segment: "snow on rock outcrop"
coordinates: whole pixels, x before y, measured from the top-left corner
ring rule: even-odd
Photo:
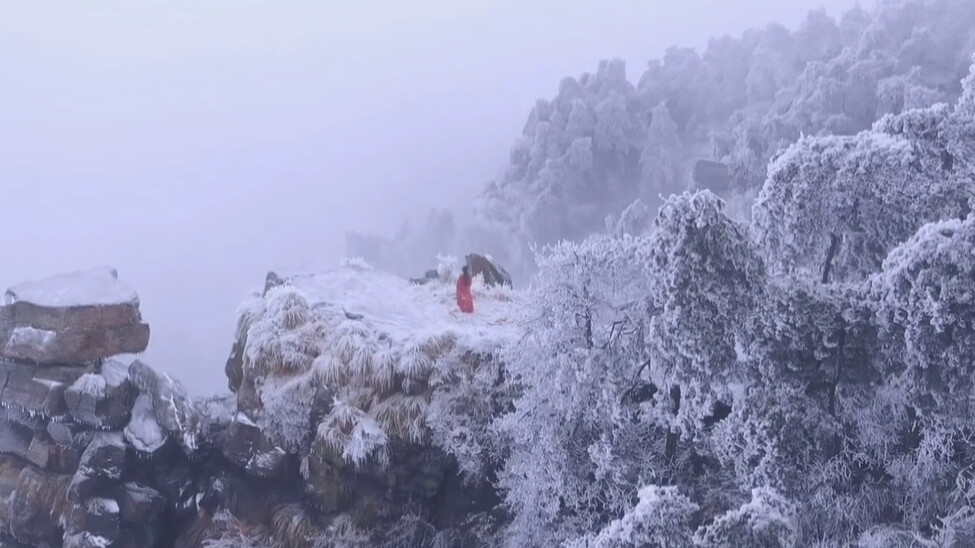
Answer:
[[[461,314],[456,307],[452,278],[440,277],[421,287],[353,261],[331,272],[296,277],[269,276],[263,293],[251,296],[240,309],[234,353],[226,368],[233,396],[193,402],[180,382],[138,360],[128,364],[109,358],[131,342],[113,340],[120,326],[142,326],[135,296],[113,282],[114,272],[58,277],[9,292],[0,311],[0,348],[15,348],[0,359],[0,545],[13,540],[28,546],[199,546],[207,540],[227,541],[243,534],[289,546],[310,547],[329,530],[356,536],[359,528],[384,528],[410,512],[421,511],[440,529],[459,528],[467,515],[486,510],[488,497],[461,480],[459,470],[476,478],[483,449],[470,429],[476,409],[492,407],[499,365],[492,355],[514,333],[509,321],[515,310],[515,294],[506,287],[486,287],[481,277],[475,277],[476,314]],[[59,288],[58,284],[78,283],[83,287]]]
[[[131,447],[143,456],[151,456],[161,449],[167,440],[167,435],[161,428],[156,419],[151,397],[147,394],[140,394],[136,400],[131,413],[131,420],[123,431],[125,439]]]
[[[53,276],[42,280],[30,281],[13,286],[6,291],[4,304],[8,305],[19,302],[29,303],[40,307],[57,308],[130,304],[138,305],[140,299],[133,289],[118,280],[118,272],[108,266],[86,271],[79,271]]]
[[[45,365],[58,364],[83,364],[116,355],[142,352],[148,344],[149,328],[141,319],[138,297],[133,290],[119,280],[114,270],[103,268],[94,270],[61,275],[38,281],[23,283],[7,290],[0,308],[0,357]]]
[[[456,307],[453,283],[434,283],[421,286],[412,285],[406,280],[378,271],[349,266],[321,274],[290,277],[284,285],[269,289],[261,304],[252,299],[242,308],[240,333],[246,340],[241,367],[244,387],[240,390],[238,403],[262,428],[274,424],[285,439],[278,440],[281,445],[297,445],[312,426],[327,434],[327,424],[341,425],[349,432],[335,433],[331,440],[349,437],[351,432],[372,432],[371,427],[362,426],[348,414],[355,408],[363,419],[375,420],[386,435],[418,442],[424,437],[424,413],[431,391],[430,381],[442,364],[466,354],[490,354],[514,334],[508,321],[513,313],[512,293],[503,288],[484,288],[475,284],[476,314],[462,314]],[[321,386],[333,390],[336,404],[317,425],[309,424],[316,393]],[[382,445],[349,438],[351,443],[377,450]],[[341,452],[362,456],[344,447]],[[298,417],[281,417],[291,412]]]
[[[176,508],[196,495],[188,457],[175,451],[163,461],[151,462],[128,458],[131,449],[139,455],[160,448],[166,437],[156,418],[172,428],[175,439],[195,440],[195,408],[178,385],[140,364],[130,376],[130,366],[109,358],[115,354],[141,352],[148,344],[149,326],[141,321],[138,296],[107,268],[21,284],[7,291],[0,307],[0,535],[0,546],[138,547],[157,546],[164,537],[175,533],[162,529],[163,516],[186,521]],[[182,511],[195,516],[196,507]]]
[[[129,377],[141,393],[150,397],[156,421],[165,431],[175,436],[186,452],[193,452],[198,445],[199,416],[183,385],[164,373],[160,373],[136,359],[129,367]]]
[[[516,335],[512,326],[517,295],[503,285],[488,287],[481,276],[474,277],[475,314],[462,314],[457,307],[453,277],[441,277],[420,285],[352,261],[325,273],[277,278],[263,293],[250,296],[239,311],[237,341],[226,371],[236,388],[239,417],[226,439],[236,462],[252,461],[239,451],[248,447],[268,453],[258,433],[245,429],[246,421],[252,421],[270,444],[300,458],[306,496],[322,511],[357,512],[361,519],[376,488],[389,493],[381,505],[394,508],[398,502],[429,500],[441,491],[452,448],[437,444],[451,442],[456,423],[448,417],[458,411],[451,400],[459,386],[468,388],[479,369],[497,367],[492,357],[503,343]],[[498,376],[496,369],[486,375],[492,383]],[[235,443],[235,431],[249,440]],[[442,416],[431,416],[430,408]]]

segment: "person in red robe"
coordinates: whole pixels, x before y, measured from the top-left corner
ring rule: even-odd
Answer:
[[[469,273],[468,267],[464,265],[461,275],[457,281],[456,292],[457,303],[461,311],[465,313],[474,313],[473,299],[471,291],[472,279]]]

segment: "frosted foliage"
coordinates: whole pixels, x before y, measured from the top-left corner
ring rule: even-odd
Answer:
[[[594,166],[594,161],[592,147],[592,137],[579,137],[574,140],[570,146],[566,154],[566,161],[571,169],[583,172],[591,170]]]
[[[318,326],[306,296],[299,289],[286,285],[272,288],[266,295],[263,313],[258,317],[260,307],[255,304],[247,307],[241,317],[249,318],[244,355],[244,371],[255,378],[269,374],[291,374],[302,373],[309,370],[315,357],[321,352]]]
[[[636,237],[644,234],[650,230],[652,225],[653,215],[649,208],[639,199],[631,204],[622,212],[618,221],[613,226],[608,227],[610,232],[617,237],[628,235]]]
[[[735,375],[740,335],[736,330],[751,311],[764,288],[765,275],[763,262],[750,240],[745,226],[729,219],[722,213],[723,203],[709,191],[672,197],[661,209],[655,222],[655,229],[649,239],[644,261],[653,282],[650,289],[654,305],[660,311],[650,321],[648,336],[653,358],[651,373],[657,386],[679,387],[681,401],[676,418],[680,427],[691,428],[710,412],[715,397],[721,396]]]
[[[281,544],[263,531],[256,531],[255,528],[240,521],[227,511],[221,510],[212,517],[214,527],[222,531],[221,537],[215,539],[213,538],[203,540],[202,548],[284,548]]]
[[[699,507],[678,491],[677,487],[661,487],[652,485],[639,489],[637,504],[621,518],[613,521],[596,534],[587,536],[568,544],[572,548],[682,548],[693,545],[691,524],[693,515]]]
[[[654,108],[651,113],[652,119],[649,127],[647,139],[641,154],[639,161],[643,176],[641,195],[645,198],[651,197],[676,190],[679,185],[681,176],[682,146],[677,126],[664,102]]]
[[[502,351],[501,358],[523,392],[514,402],[514,409],[497,423],[511,449],[499,478],[515,517],[509,532],[512,545],[547,545],[589,529],[600,520],[598,506],[609,511],[622,511],[631,504],[629,497],[640,480],[652,470],[654,454],[636,450],[643,436],[650,436],[653,430],[635,420],[633,409],[620,408],[620,393],[630,385],[642,359],[639,335],[642,321],[637,297],[647,283],[635,259],[639,239],[594,238],[581,244],[560,244],[539,255],[540,278],[529,297],[532,307],[518,323],[527,335]],[[611,460],[616,470],[594,482],[588,477],[605,468]],[[571,510],[575,517],[560,521],[560,505]],[[604,449],[592,453],[589,446],[605,438]]]
[[[433,365],[433,360],[427,350],[414,342],[406,347],[400,360],[397,367],[397,371],[409,379],[418,379],[425,378],[429,373]]]
[[[445,281],[451,280],[460,274],[460,261],[455,256],[449,255],[443,255],[437,254],[437,274],[440,280]]]
[[[95,400],[100,400],[105,397],[106,385],[105,379],[102,375],[91,373],[86,373],[77,379],[71,387],[71,389],[85,395],[89,396]]]
[[[972,56],[973,65],[971,66],[969,75],[965,78],[962,84],[963,88],[963,93],[958,104],[958,109],[960,114],[969,118],[975,118],[975,55]]]
[[[269,378],[260,384],[258,391],[263,407],[260,412],[257,424],[274,444],[290,452],[295,452],[312,433],[311,414],[317,389],[313,376],[309,373],[298,377],[281,379]]]
[[[819,274],[824,265],[833,235],[840,241],[831,263],[835,279],[857,279],[877,270],[886,252],[910,233],[916,221],[919,188],[912,186],[908,168],[915,160],[910,143],[905,139],[869,133],[853,137],[806,138],[790,148],[769,166],[769,177],[754,206],[753,219],[765,254],[776,269],[786,271],[801,268]]]
[[[912,234],[925,222],[967,214],[975,187],[971,175],[958,171],[957,166],[967,159],[972,148],[971,129],[975,120],[959,105],[955,114],[948,105],[935,105],[928,108],[886,117],[876,123],[873,129],[851,137],[823,137],[802,139],[769,165],[769,175],[753,209],[753,216],[760,242],[772,265],[779,271],[805,270],[822,275],[829,261],[833,280],[859,280],[877,271],[889,251]]]
[[[959,411],[970,417],[972,412],[970,397],[975,369],[971,358],[975,353],[975,290],[971,281],[975,276],[975,216],[963,221],[945,221],[924,226],[914,237],[891,252],[884,264],[884,270],[874,281],[874,288],[879,297],[878,312],[883,325],[896,336],[902,334],[907,366],[908,386],[917,403],[926,408],[933,405],[943,412]]]
[[[349,257],[345,258],[340,261],[340,267],[346,268],[354,270],[365,271],[372,270],[373,266],[366,261],[363,257]]]
[[[870,529],[864,532],[859,539],[857,546],[860,548],[935,548],[940,546],[936,543],[932,542],[925,539],[913,532],[899,528],[888,526],[878,526]]]
[[[631,117],[627,111],[625,97],[619,93],[613,92],[611,94],[595,106],[596,123],[594,134],[594,143],[598,151],[605,152],[615,151],[620,152],[626,151],[633,140],[634,127]]]
[[[243,340],[252,324],[259,320],[265,313],[265,301],[259,292],[252,292],[237,309],[237,318],[236,340]]]
[[[752,490],[750,501],[742,506],[719,517],[696,536],[698,546],[710,548],[733,548],[741,546],[759,546],[771,548],[790,548],[796,545],[798,536],[796,515],[797,511],[796,507],[772,489],[766,488],[757,488]]]
[[[425,432],[425,422],[428,405],[426,395],[411,395],[396,394],[377,403],[370,412],[383,427],[385,432],[407,440],[413,443],[418,443],[423,440]]]
[[[282,285],[270,289],[265,297],[266,303],[266,314],[272,318],[286,329],[294,329],[308,322],[311,315],[310,307],[306,297],[298,290],[288,285]]]
[[[501,362],[488,354],[462,354],[455,352],[437,361],[437,369],[431,377],[433,392],[425,417],[434,443],[456,458],[461,472],[468,481],[482,479],[490,462],[490,453],[494,448],[496,437],[489,427],[494,417],[494,406],[505,398],[504,387],[498,387],[498,380],[503,375]]]
[[[347,460],[357,465],[362,465],[371,457],[376,458],[380,463],[384,463],[387,458],[385,451],[388,437],[379,424],[372,418],[348,402],[340,400],[336,400],[330,413],[319,425],[317,431],[318,438],[324,442],[327,446]]]

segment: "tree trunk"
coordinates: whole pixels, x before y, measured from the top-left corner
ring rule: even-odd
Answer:
[[[829,283],[829,278],[833,261],[839,246],[840,238],[834,234],[830,233],[830,244],[822,271],[822,283],[825,284]]]

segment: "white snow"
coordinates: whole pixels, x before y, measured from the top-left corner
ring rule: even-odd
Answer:
[[[100,514],[119,514],[119,508],[118,503],[114,499],[97,497],[99,498],[93,498],[88,501],[88,505],[89,509]]]
[[[112,545],[113,541],[105,537],[97,535],[93,535],[86,531],[82,531],[79,536],[84,540],[78,543],[80,545],[95,548],[107,548]]]
[[[63,274],[40,280],[25,282],[8,289],[5,300],[8,305],[14,302],[28,302],[39,306],[58,307],[93,305],[106,305],[132,303],[138,303],[138,297],[135,291],[117,279],[116,270],[105,267],[84,271],[79,271]]]
[[[105,397],[106,387],[106,380],[101,374],[87,373],[77,379],[71,388],[75,391],[90,396],[96,400],[100,400]]]
[[[290,283],[305,294],[313,308],[322,305],[334,308],[338,316],[347,313],[363,315],[362,321],[369,330],[387,334],[395,346],[409,344],[413,341],[421,341],[433,336],[452,334],[466,347],[480,347],[485,344],[492,348],[515,334],[511,320],[514,316],[514,293],[502,288],[486,288],[475,279],[474,290],[475,314],[462,314],[457,307],[454,280],[445,283],[436,281],[423,285],[413,285],[407,280],[381,271],[356,269],[345,267],[319,274],[294,276]]]
[[[35,377],[31,380],[34,382],[42,385],[49,389],[54,389],[59,387],[63,385],[63,382],[55,381],[50,379],[40,378]]]
[[[32,327],[17,327],[12,332],[7,344],[7,348],[32,348],[42,351],[48,347],[56,339],[57,333],[53,331],[34,328]]]
[[[101,375],[104,379],[107,388],[117,388],[124,384],[128,379],[128,365],[116,360],[108,360],[101,365]]]
[[[155,417],[151,397],[146,394],[141,394],[136,400],[132,410],[131,420],[124,430],[125,440],[137,450],[146,453],[152,453],[159,449],[166,441],[166,436]]]
[[[246,426],[253,427],[257,427],[253,420],[250,419],[245,413],[241,412],[237,412],[234,416],[233,421],[237,422]]]

